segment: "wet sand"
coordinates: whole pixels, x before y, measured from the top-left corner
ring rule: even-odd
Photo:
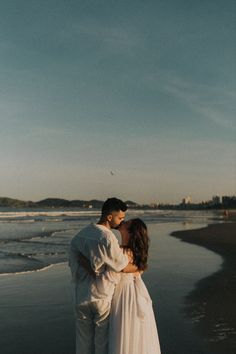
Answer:
[[[213,224],[201,229],[172,232],[172,235],[186,242],[202,246],[222,256],[223,260],[222,266],[220,270],[212,275],[198,282],[194,290],[186,297],[185,308],[187,316],[191,317],[197,331],[203,336],[209,347],[209,352],[213,353],[228,354],[236,353],[236,260],[236,222],[229,222],[221,224]]]
[[[75,354],[75,338],[74,319],[72,303],[72,296],[69,270],[66,264],[58,264],[46,270],[22,274],[0,276],[0,347],[1,354],[27,354],[31,353],[38,354]]]

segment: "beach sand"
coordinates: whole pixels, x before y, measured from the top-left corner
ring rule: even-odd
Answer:
[[[197,331],[204,336],[204,340],[208,343],[209,348],[209,352],[213,353],[228,354],[236,353],[236,260],[236,222],[229,222],[220,224],[213,224],[201,229],[172,232],[172,235],[184,241],[205,247],[217,253],[223,257],[223,261],[221,269],[214,274],[198,282],[195,288],[186,298],[186,306],[185,308],[187,316],[190,316],[195,324]]]
[[[56,354],[60,353],[75,354],[75,338],[74,319],[72,303],[72,294],[70,280],[71,278],[67,263],[55,265],[47,270],[22,274],[0,276],[0,347],[1,354]]]

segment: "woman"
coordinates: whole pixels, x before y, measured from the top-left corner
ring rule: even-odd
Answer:
[[[141,273],[147,269],[147,262],[149,243],[146,224],[139,218],[122,223],[119,229],[122,239],[122,246],[124,251],[131,257],[132,261],[138,268],[138,273],[116,273],[112,272],[117,282],[112,302],[110,317],[109,344],[109,354],[161,354],[158,335],[151,300],[146,287],[141,277]]]

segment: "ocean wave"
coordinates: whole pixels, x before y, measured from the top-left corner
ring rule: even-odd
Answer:
[[[41,268],[33,270],[21,271],[16,272],[12,272],[0,273],[0,277],[2,277],[12,275],[22,275],[32,273],[42,272],[54,267],[56,267],[62,265],[66,265],[67,263],[68,262],[64,261],[62,262],[61,262],[50,264]]]
[[[62,251],[46,251],[44,252],[40,251],[36,253],[29,253],[25,254],[24,252],[18,252],[14,253],[5,251],[0,250],[0,275],[7,274],[19,274],[26,273],[48,268],[49,266],[63,262],[67,260],[66,252]]]
[[[67,211],[63,210],[45,211],[22,211],[0,211],[0,223],[17,223],[21,224],[34,223],[45,223],[49,225],[51,223],[57,223],[84,222],[86,221],[91,222],[95,222],[96,218],[100,215],[100,211],[96,210],[81,210],[73,211],[69,210]],[[127,219],[135,217],[140,217],[149,222],[162,222],[163,220],[166,222],[172,221],[174,222],[180,220],[186,219],[190,219],[199,220],[203,218],[207,220],[212,214],[207,213],[204,211],[190,211],[168,210],[161,210],[157,209],[153,210],[137,210],[128,210],[127,215]]]
[[[43,256],[55,256],[64,255],[67,253],[64,251],[51,251],[39,252],[35,251],[37,252],[27,253],[14,253],[6,252],[6,255],[8,256],[15,257],[13,256],[19,257],[23,257],[32,260],[39,261],[34,257]]]
[[[20,236],[17,238],[12,237],[10,238],[6,236],[7,237],[1,237],[0,241],[0,245],[1,243],[6,244],[4,243],[20,242],[18,243],[26,241],[27,242],[33,241],[34,239],[41,238],[47,238],[51,237],[54,232],[58,232],[56,231],[44,231],[44,230],[40,232],[36,232],[36,234],[34,235],[31,234],[27,236],[25,235]]]
[[[67,262],[59,262],[61,263],[52,264],[45,266],[44,267],[33,270],[22,271],[14,272],[0,273],[0,277],[12,275],[20,275],[32,273],[45,271],[53,267],[53,266],[66,263]]]
[[[17,211],[12,212],[6,211],[2,211],[4,212],[0,212],[0,219],[2,218],[7,219],[28,217],[33,218],[40,216],[43,217],[51,217],[55,218],[55,217],[76,216],[95,216],[100,215],[100,211],[46,211],[48,212],[42,211],[33,211],[35,212],[30,211],[28,212],[24,211],[20,211],[16,212]]]
[[[33,223],[36,221],[33,219],[18,219],[14,218],[16,219],[12,218],[14,219],[0,219],[0,223],[17,223],[15,222],[20,223]]]
[[[43,228],[40,233],[38,233],[32,236],[32,235],[28,237],[24,237],[20,239],[12,240],[12,239],[8,241],[28,242],[32,242],[31,241],[36,243],[37,241],[45,238],[51,238],[55,239],[58,235],[60,238],[60,235],[67,237],[69,235],[70,236],[72,232],[73,232],[72,236],[77,230],[78,229],[63,229],[51,231],[45,231],[44,228]],[[6,239],[4,239],[2,240],[6,241]]]

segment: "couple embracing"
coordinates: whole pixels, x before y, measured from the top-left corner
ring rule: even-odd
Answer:
[[[75,289],[74,299],[75,303],[76,329],[76,354],[161,354],[158,336],[151,300],[145,285],[142,280],[141,275],[147,268],[147,261],[149,241],[146,225],[139,219],[124,220],[127,207],[125,203],[116,198],[108,198],[103,205],[101,217],[97,224],[91,224],[83,229],[72,239],[69,254],[69,262]],[[111,229],[117,229],[121,232],[122,244],[120,247],[117,239]]]

